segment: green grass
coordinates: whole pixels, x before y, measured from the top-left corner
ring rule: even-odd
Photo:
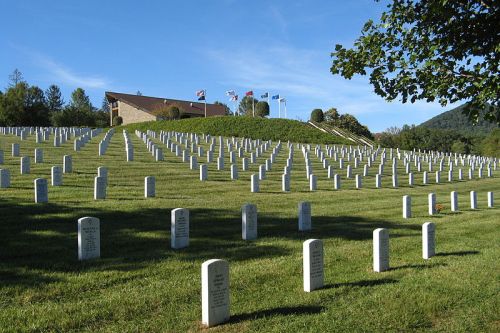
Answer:
[[[499,220],[500,171],[496,171],[493,178],[409,187],[401,168],[399,189],[390,188],[390,167],[386,167],[382,189],[375,189],[376,163],[360,190],[354,189],[354,179],[346,180],[342,171],[342,189],[336,192],[317,159],[313,157],[313,169],[318,176],[318,191],[309,193],[302,154],[296,149],[290,193],[282,193],[280,178],[288,151],[284,147],[267,179],[260,184],[261,193],[250,193],[250,177],[269,154],[269,150],[248,172],[239,171],[241,179],[231,182],[226,152],[226,171],[217,172],[213,163],[209,166],[209,181],[200,183],[198,175],[165,148],[166,162],[155,162],[143,143],[131,132],[135,149],[135,162],[126,163],[123,136],[117,131],[105,156],[97,157],[98,143],[104,133],[95,138],[79,153],[72,152],[72,142],[55,149],[50,143],[42,143],[45,160],[43,164],[34,164],[34,137],[24,142],[13,136],[0,136],[0,148],[6,153],[3,167],[11,171],[12,187],[0,190],[0,331],[69,332],[73,331],[138,332],[180,332],[201,330],[201,265],[206,259],[221,258],[230,263],[231,322],[209,330],[215,332],[374,332],[401,331],[472,332],[496,332],[500,331],[499,304]],[[326,288],[310,293],[302,292],[302,241],[317,237],[324,241]],[[101,259],[85,262],[77,261],[77,218],[93,215],[101,220]],[[64,153],[73,155],[73,174],[64,175],[62,187],[49,187],[49,204],[33,204],[33,180],[38,177],[50,178],[50,166],[61,165]],[[191,243],[189,249],[170,250],[170,210],[179,207],[191,209]],[[372,272],[372,231],[379,227],[390,228],[391,270],[383,273]],[[251,242],[241,240],[241,206],[248,202],[256,204],[259,212],[259,239]],[[436,222],[437,256],[427,261],[421,259],[421,225],[427,221]],[[93,201],[93,180],[100,165],[109,167],[108,199]],[[313,231],[297,232],[297,205],[300,200],[312,202]],[[10,157],[10,145],[20,141],[22,155],[31,156],[32,172],[28,175],[19,175],[19,158]],[[427,217],[427,195],[430,191],[437,193],[437,202],[446,205],[443,214]],[[157,198],[143,199],[144,176],[157,178]],[[402,220],[402,197],[405,193],[412,196],[414,219]],[[461,212],[453,214],[449,211],[449,192],[458,191]],[[468,210],[468,193],[471,189],[478,192],[478,210]],[[496,191],[497,208],[486,209],[486,191]],[[421,175],[416,175],[415,182],[421,185]]]
[[[281,119],[272,119],[245,117],[224,116],[226,117],[193,118],[171,121],[158,121],[146,122],[122,126],[133,133],[137,129],[145,132],[147,129],[158,131],[162,130],[167,131],[172,131],[196,133],[204,133],[212,135],[243,137],[255,139],[272,140],[277,141],[277,140],[308,143],[341,144],[349,144],[353,143],[340,137],[325,133],[306,124],[295,120]]]

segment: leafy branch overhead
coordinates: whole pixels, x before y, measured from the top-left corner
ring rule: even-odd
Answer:
[[[438,101],[442,105],[462,101],[467,102],[466,112],[471,120],[477,123],[481,109],[487,108],[484,118],[500,126],[500,111],[499,107],[500,81],[499,73],[500,53],[500,1],[484,0],[458,0],[454,1],[442,0],[416,1],[412,0],[393,0],[382,15],[378,24],[371,20],[365,23],[360,36],[355,42],[353,48],[348,49],[338,44],[332,54],[333,61],[331,69],[332,74],[338,74],[349,80],[355,75],[368,75],[376,93],[389,101],[399,99],[404,103],[422,100],[429,102]]]

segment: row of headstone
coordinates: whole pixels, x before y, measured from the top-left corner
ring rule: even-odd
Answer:
[[[103,139],[100,142],[98,148],[98,155],[101,156],[105,155],[111,139],[114,133],[114,128],[111,128],[105,135]]]
[[[412,217],[411,202],[411,198],[408,194],[403,197],[403,218],[407,219]],[[436,204],[436,194],[431,192],[428,196],[428,209],[429,215],[433,215],[437,213]],[[453,213],[458,211],[458,195],[456,191],[452,191],[450,194],[450,209]],[[477,209],[477,195],[476,191],[470,191],[470,209]],[[487,194],[487,204],[488,208],[494,208],[494,193],[490,190]]]
[[[390,269],[389,260],[389,230],[384,228],[379,228],[373,231],[373,270],[376,272],[382,272]],[[429,259],[435,255],[435,224],[431,222],[427,222],[422,225],[422,255],[423,259]]]

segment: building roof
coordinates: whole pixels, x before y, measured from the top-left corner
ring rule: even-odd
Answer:
[[[136,108],[151,114],[158,106],[165,104],[176,104],[182,109],[183,113],[196,116],[204,116],[205,105],[204,103],[179,100],[165,98],[153,97],[138,95],[110,92],[105,92],[106,99],[110,102],[120,101],[128,104]],[[225,115],[225,106],[206,103],[207,111],[207,116]]]

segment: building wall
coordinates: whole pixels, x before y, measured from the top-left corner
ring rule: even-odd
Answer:
[[[123,121],[123,125],[134,123],[156,120],[156,116],[150,114],[134,107],[121,101],[118,101],[119,110],[118,115],[122,117]]]

